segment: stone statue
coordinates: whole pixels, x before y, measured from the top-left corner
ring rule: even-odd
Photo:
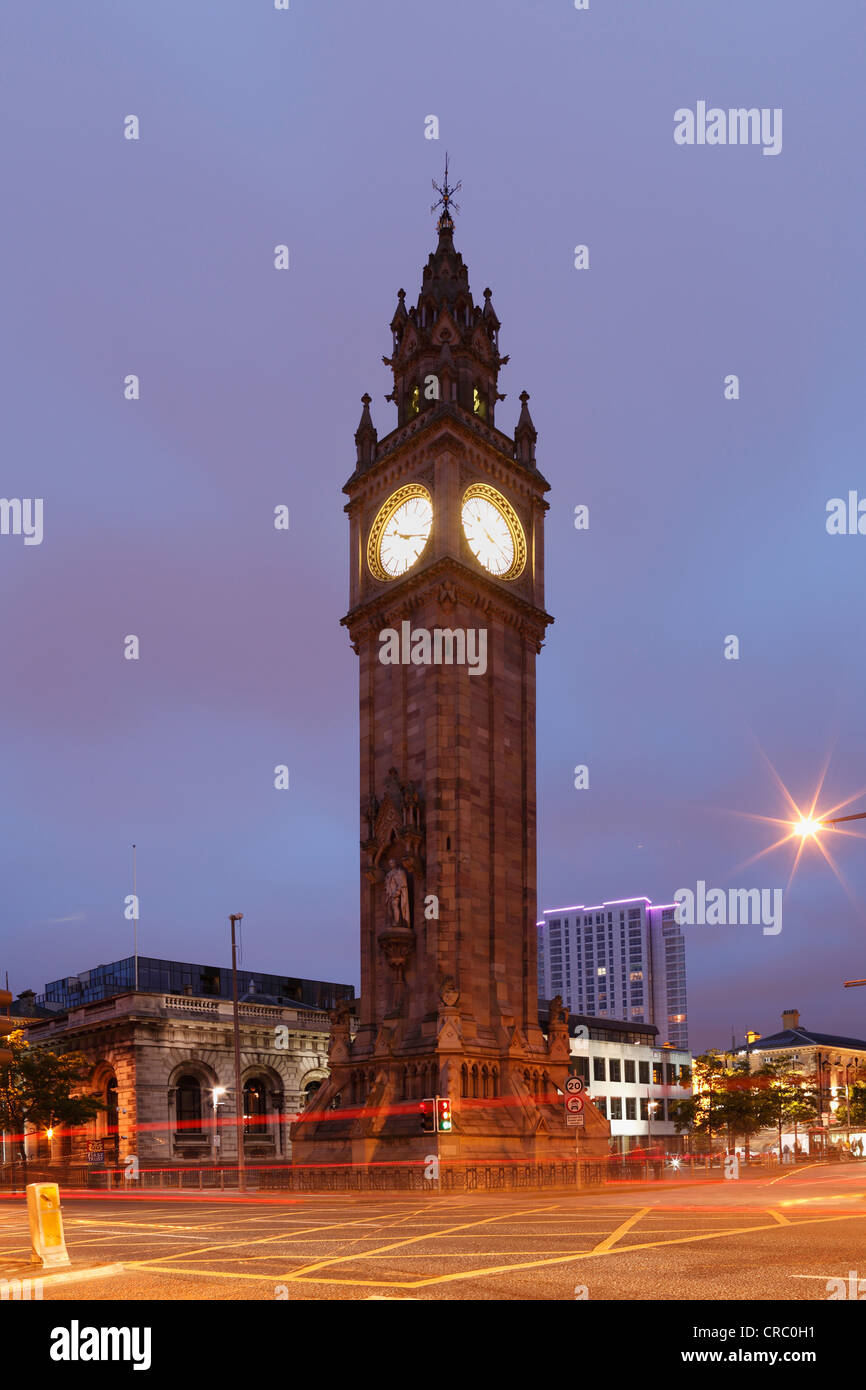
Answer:
[[[408,880],[406,873],[393,858],[388,860],[388,871],[385,877],[385,886],[386,908],[390,924],[396,926],[410,926]]]
[[[549,1012],[549,1020],[550,1024],[567,1023],[567,1011],[564,1006],[563,1000],[561,995],[557,995],[550,1001]]]

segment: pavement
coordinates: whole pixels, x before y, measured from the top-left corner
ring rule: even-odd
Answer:
[[[73,1266],[60,1283],[49,1272],[41,1277],[44,1300],[383,1300],[754,1300],[826,1301],[829,1278],[848,1279],[852,1269],[866,1282],[866,1162],[847,1165],[805,1165],[777,1174],[694,1182],[678,1180],[580,1193],[368,1194],[206,1195],[162,1197],[149,1194],[68,1196],[63,1202],[66,1239]],[[30,1249],[23,1198],[0,1197],[0,1279],[23,1276]]]

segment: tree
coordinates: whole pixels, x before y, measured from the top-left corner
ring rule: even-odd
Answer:
[[[713,1135],[729,1128],[729,1110],[726,1102],[727,1094],[727,1083],[731,1072],[724,1057],[713,1050],[694,1059],[692,1076],[693,1094],[689,1099],[670,1102],[669,1114],[679,1132],[688,1127],[696,1134],[706,1134],[710,1153],[712,1148]]]
[[[750,1075],[747,1060],[729,1065],[727,1058],[714,1051],[695,1058],[693,1072],[694,1095],[687,1100],[672,1102],[670,1112],[678,1130],[689,1128],[695,1133],[706,1135],[711,1153],[713,1135],[725,1134],[728,1151],[735,1149],[738,1136],[743,1138],[747,1158],[750,1139],[767,1125],[762,1083]]]
[[[778,1135],[779,1155],[781,1162],[783,1152],[782,1135],[784,1127],[788,1124],[794,1125],[796,1143],[796,1128],[798,1124],[813,1121],[817,1115],[817,1093],[812,1079],[799,1072],[791,1054],[786,1053],[767,1058],[764,1065],[754,1074],[759,1086],[758,1112],[762,1120],[762,1126],[775,1127]]]
[[[848,1127],[857,1127],[866,1126],[866,1081],[859,1080],[853,1082],[849,1088],[849,1096],[840,1095],[836,1115],[837,1122]]]
[[[9,1130],[19,1147],[22,1160],[26,1159],[24,1140],[26,1124],[45,1130],[60,1125],[74,1126],[86,1123],[105,1107],[96,1095],[70,1095],[72,1089],[88,1079],[90,1067],[83,1054],[73,1052],[56,1054],[42,1047],[30,1047],[20,1030],[9,1034],[4,1043],[12,1055],[12,1062],[0,1070],[0,1129]]]

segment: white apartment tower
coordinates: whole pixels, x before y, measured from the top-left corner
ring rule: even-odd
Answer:
[[[574,905],[545,911],[538,925],[538,993],[544,1002],[560,994],[571,1013],[656,1025],[659,1044],[687,1050],[688,1038],[684,938],[675,920],[675,904],[654,906],[649,899],[641,897],[602,903],[592,907]]]

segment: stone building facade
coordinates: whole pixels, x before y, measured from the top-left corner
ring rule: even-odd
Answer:
[[[238,1161],[232,1003],[223,999],[130,992],[28,1024],[27,1040],[56,1052],[81,1051],[92,1069],[81,1090],[99,1095],[106,1107],[92,1122],[73,1132],[56,1129],[50,1141],[43,1135],[28,1136],[28,1156],[63,1164],[87,1162],[88,1150],[104,1152],[104,1162],[122,1164],[134,1155],[145,1169],[185,1165],[230,1165]],[[291,1160],[289,1126],[327,1076],[329,1014],[305,1008],[246,1002],[239,1004],[245,1159],[250,1166],[285,1163]]]

